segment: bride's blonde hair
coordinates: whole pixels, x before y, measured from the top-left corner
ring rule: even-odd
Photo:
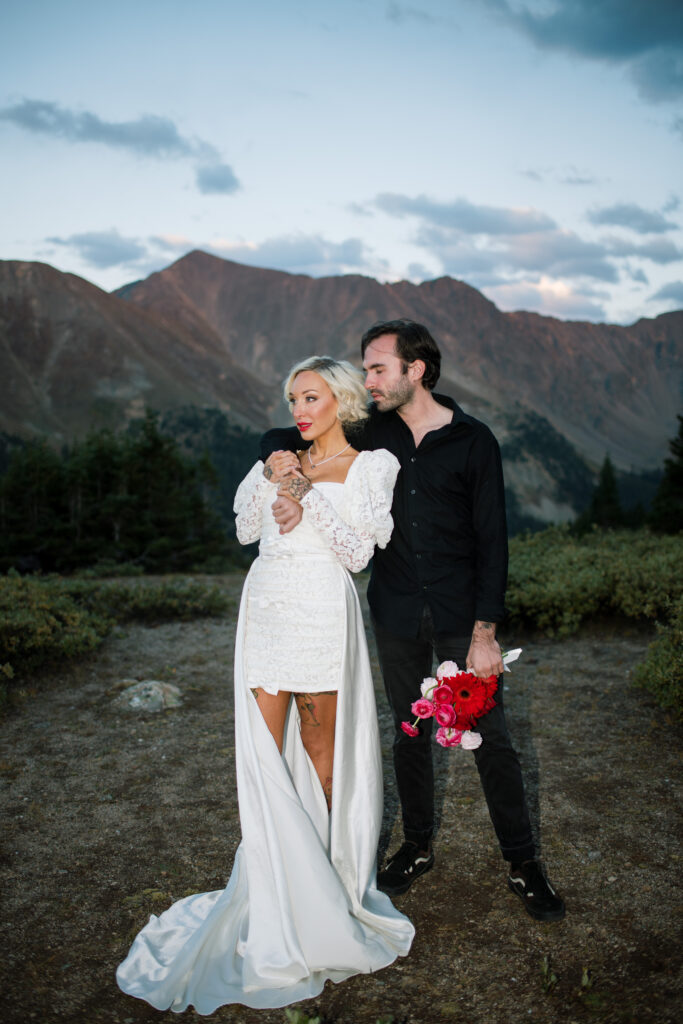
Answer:
[[[364,385],[363,374],[350,363],[342,360],[338,361],[328,356],[312,356],[296,364],[289,372],[284,384],[284,400],[289,404],[292,385],[297,375],[304,371],[313,371],[325,380],[338,403],[337,415],[342,424],[357,423],[367,418],[369,411],[370,399]]]

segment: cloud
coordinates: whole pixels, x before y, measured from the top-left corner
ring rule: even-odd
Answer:
[[[223,163],[215,163],[197,167],[196,175],[197,187],[202,194],[229,194],[239,189],[239,183],[231,167]]]
[[[122,237],[116,229],[74,234],[67,237],[50,237],[46,239],[49,244],[72,248],[83,262],[99,269],[104,269],[119,265],[128,266],[135,265],[149,254],[147,246],[138,239]]]
[[[674,121],[672,125],[672,130],[683,138],[683,117],[677,117]]]
[[[680,198],[676,195],[672,194],[662,208],[662,213],[669,213],[674,212],[680,208],[681,202]]]
[[[552,219],[534,209],[516,209],[474,204],[463,198],[459,198],[449,203],[440,203],[421,195],[413,198],[395,193],[383,193],[376,196],[373,204],[383,212],[396,217],[411,215],[439,226],[471,234],[506,235],[553,229],[556,225]]]
[[[680,280],[671,282],[663,286],[656,292],[650,296],[649,301],[671,300],[677,304],[677,308],[683,308],[683,281]]]
[[[433,24],[441,20],[440,18],[414,7],[398,3],[392,0],[387,4],[386,15],[387,19],[397,24],[401,24],[407,21],[416,21],[426,24]]]
[[[412,197],[395,194],[379,194],[373,204],[385,213],[398,218],[410,216],[418,219],[418,227],[413,241],[440,259],[446,272],[469,279],[478,274],[508,275],[523,271],[574,277],[588,277],[614,283],[618,278],[617,270],[609,258],[611,252],[602,244],[583,240],[574,233],[561,230],[551,218],[539,211],[476,205],[462,198],[449,203],[434,201],[423,195]]]
[[[584,186],[596,184],[599,179],[587,173],[578,172],[574,167],[559,179],[562,183],[575,186]]]
[[[292,234],[269,239],[253,244],[221,242],[202,247],[222,257],[250,265],[308,274],[312,276],[324,276],[364,271],[378,273],[387,266],[386,261],[372,260],[361,238],[348,238],[340,242],[333,242],[319,235]]]
[[[658,102],[676,100],[683,95],[683,53],[668,53],[662,48],[643,57],[632,66],[631,73],[642,97],[651,102]]]
[[[258,267],[266,267],[314,276],[325,276],[356,272],[380,273],[389,267],[385,260],[373,259],[361,239],[351,237],[336,243],[318,235],[293,235],[276,237],[252,244],[221,240],[210,242],[201,242],[177,235],[159,235],[142,238],[124,237],[114,228],[108,231],[96,231],[62,237],[51,237],[45,240],[52,245],[71,249],[83,263],[99,269],[119,267],[127,272],[147,273],[160,269],[181,256],[195,249],[201,249],[223,258]]]
[[[435,276],[426,266],[419,262],[411,262],[406,269],[407,279],[416,282],[420,282],[431,279]]]
[[[20,102],[0,109],[0,119],[28,132],[60,138],[73,143],[96,143],[127,151],[141,157],[163,159],[194,159],[197,164],[197,185],[203,193],[230,193],[239,189],[239,183],[231,168],[223,162],[217,149],[205,140],[187,138],[181,135],[173,121],[168,118],[150,114],[143,115],[135,120],[118,122],[106,121],[91,111],[74,111],[49,101],[25,99]]]
[[[617,203],[607,207],[597,208],[588,212],[587,216],[589,221],[595,225],[605,225],[626,227],[640,234],[662,233],[668,231],[677,229],[678,225],[674,222],[665,218],[662,214],[656,211],[649,211],[634,203]]]
[[[502,310],[532,310],[544,315],[573,319],[597,321],[605,319],[605,311],[601,302],[596,302],[594,298],[605,297],[603,293],[596,293],[591,290],[576,290],[562,283],[544,277],[538,282],[525,281],[508,283],[486,288],[484,294]]]
[[[596,184],[600,181],[598,178],[588,172],[579,170],[571,164],[570,166],[561,171],[552,167],[546,167],[542,169],[534,168],[528,168],[520,172],[524,176],[532,180],[540,182],[552,177],[560,183],[575,186],[584,186]]]
[[[633,281],[641,284],[648,285],[649,281],[643,270],[640,268],[631,269],[633,268],[628,268],[628,272],[630,276]]]
[[[683,251],[676,246],[671,240],[662,238],[639,244],[630,242],[619,238],[610,238],[603,240],[607,251],[614,257],[622,258],[634,256],[650,260],[662,266],[683,259]]]
[[[643,98],[652,102],[674,99],[683,94],[683,6],[679,0],[560,0],[552,4],[532,5],[528,0],[513,4],[508,0],[486,0],[488,5],[515,27],[522,31],[540,48],[560,50],[583,57],[606,61],[627,66]]]
[[[563,230],[549,217],[540,211],[476,205],[462,198],[449,202],[438,202],[423,195],[413,197],[386,192],[377,196],[371,205],[391,216],[416,220],[416,228],[411,240],[440,262],[444,272],[481,286],[494,280],[509,283],[538,274],[560,282],[592,280],[616,285],[622,271],[641,283],[645,283],[635,267],[620,266],[619,261],[632,259],[647,260],[663,265],[683,260],[683,251],[662,233],[677,227],[659,212],[647,210],[634,204],[620,204],[593,211],[590,216],[594,223],[627,226],[636,231],[661,235],[645,241],[636,241],[616,236],[589,241],[572,231]]]

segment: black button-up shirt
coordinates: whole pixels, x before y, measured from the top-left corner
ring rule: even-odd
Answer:
[[[374,409],[362,430],[349,435],[357,449],[387,448],[401,463],[392,506],[394,529],[388,547],[375,550],[368,598],[375,620],[388,631],[416,637],[425,602],[430,606],[436,632],[464,636],[470,633],[475,620],[498,622],[503,618],[507,568],[507,535],[502,467],[498,444],[487,426],[462,411],[450,398],[435,395],[436,400],[454,411],[451,423],[426,434],[417,447],[410,428],[395,411],[381,413]],[[271,430],[262,438],[262,456],[264,460],[273,450],[302,448],[302,439],[295,428]]]

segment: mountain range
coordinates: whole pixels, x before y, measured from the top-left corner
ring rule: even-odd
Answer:
[[[232,424],[258,431],[288,418],[279,387],[291,364],[310,354],[325,353],[359,363],[359,341],[364,329],[377,320],[407,317],[427,324],[443,352],[442,378],[437,388],[491,425],[502,444],[508,485],[521,512],[541,522],[571,518],[585,499],[596,469],[607,453],[621,471],[648,471],[662,464],[683,402],[683,310],[626,326],[561,321],[529,312],[503,313],[472,286],[447,277],[416,285],[406,281],[386,284],[359,275],[319,278],[245,266],[195,250],[160,272],[110,293],[43,263],[0,261],[0,430],[23,437],[40,432],[61,443],[98,426],[120,427],[150,406],[163,412],[184,406],[220,409]]]

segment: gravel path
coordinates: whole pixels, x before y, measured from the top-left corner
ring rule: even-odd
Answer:
[[[359,976],[299,1007],[328,1024],[373,1024],[381,1017],[411,1024],[451,1021],[467,1024],[547,1024],[591,1021],[642,1024],[683,1020],[678,935],[680,912],[680,731],[627,683],[630,667],[642,657],[650,637],[646,632],[612,625],[563,641],[509,636],[509,643],[526,649],[505,683],[510,728],[522,759],[533,816],[551,878],[566,898],[569,915],[560,924],[540,925],[529,918],[509,891],[470,753],[436,749],[440,817],[436,867],[398,902],[417,927],[411,955],[373,976]],[[230,687],[235,611],[223,618],[118,630],[95,656],[44,678],[2,722],[1,778],[3,833],[0,854],[3,900],[0,930],[3,1022],[129,1023],[178,1020],[121,994],[114,983],[114,969],[145,920],[185,894],[224,887],[239,836]],[[185,695],[182,707],[155,714],[125,711],[114,703],[117,684],[124,678],[157,678],[176,683]],[[381,853],[400,842],[387,713],[374,661],[385,756],[386,801]],[[285,1011],[253,1011],[235,1005],[218,1010],[211,1020],[244,1024],[283,1024]],[[235,573],[219,579],[237,601],[243,577]],[[205,1020],[189,1010],[183,1021]]]

